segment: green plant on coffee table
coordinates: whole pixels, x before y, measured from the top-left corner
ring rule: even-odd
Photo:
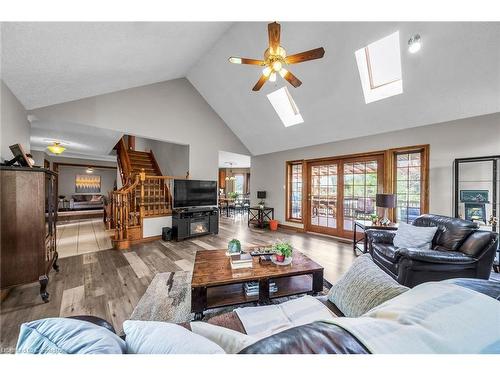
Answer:
[[[286,258],[288,258],[292,256],[293,247],[290,243],[282,241],[278,241],[275,245],[274,243],[273,249],[276,254],[284,256]]]
[[[228,244],[228,253],[233,254],[237,254],[241,253],[241,242],[237,239],[232,239]]]

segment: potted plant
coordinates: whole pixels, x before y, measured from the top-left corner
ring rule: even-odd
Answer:
[[[278,241],[273,247],[273,249],[275,253],[276,261],[279,262],[283,262],[288,258],[292,257],[292,252],[293,248],[291,244],[287,242],[282,241]]]
[[[230,192],[226,195],[230,198],[233,199],[237,199],[238,197],[238,193],[236,192]]]
[[[259,205],[260,209],[264,209],[265,207],[265,201],[263,200],[262,199],[259,203]]]
[[[232,255],[241,253],[241,245],[240,241],[236,239],[232,239],[228,244],[228,254]]]

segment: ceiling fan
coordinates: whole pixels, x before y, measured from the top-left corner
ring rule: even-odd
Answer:
[[[253,91],[259,91],[267,80],[274,82],[276,79],[276,73],[278,73],[294,87],[299,87],[302,83],[298,78],[282,66],[287,65],[294,64],[316,59],[322,58],[325,52],[324,48],[318,48],[288,56],[287,57],[285,49],[280,44],[280,24],[273,22],[268,25],[269,47],[265,51],[263,60],[236,57],[230,57],[229,62],[237,64],[245,64],[261,66],[265,67],[260,78],[253,88]]]

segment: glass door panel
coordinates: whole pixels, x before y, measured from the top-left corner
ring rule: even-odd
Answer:
[[[358,161],[347,161],[343,163],[343,222],[343,231],[353,231],[354,220],[370,220],[370,216],[376,212],[375,199],[380,183],[379,172],[380,166],[378,160],[360,160]]]
[[[337,215],[338,167],[336,163],[330,164],[311,165],[309,169],[310,182],[309,203],[309,221],[311,226],[325,229],[328,233],[334,231],[337,227]]]

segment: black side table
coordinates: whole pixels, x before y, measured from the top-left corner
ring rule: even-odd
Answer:
[[[398,230],[398,223],[391,223],[387,225],[374,225],[371,221],[367,220],[354,220],[353,237],[353,250],[355,254],[357,250],[363,253],[368,253],[368,247],[367,238],[364,232],[369,229],[390,230]],[[358,228],[360,229],[360,233],[363,233],[363,237],[357,239]]]
[[[248,221],[247,225],[250,226],[251,223],[255,223],[258,228],[264,228],[264,224],[270,220],[274,220],[274,208],[270,207],[266,207],[262,208],[258,206],[256,207],[250,207],[249,210]]]

